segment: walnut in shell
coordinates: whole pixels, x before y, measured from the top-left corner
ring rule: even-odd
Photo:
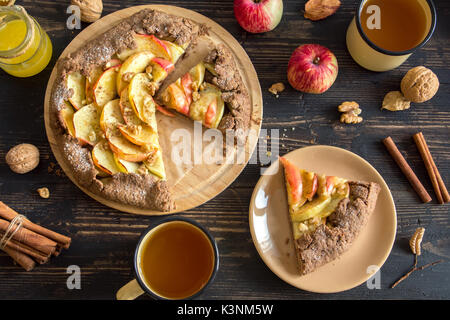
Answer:
[[[17,173],[22,174],[26,173],[36,168],[39,163],[39,150],[34,145],[30,144],[19,144],[9,150],[7,154],[5,159],[11,170]]]
[[[71,0],[71,4],[76,5],[80,8],[81,18],[81,20],[88,23],[93,22],[97,20],[101,17],[103,6],[102,0]]]
[[[421,103],[419,102],[424,102],[430,99],[435,95],[438,90],[439,86],[439,81],[436,75],[429,69],[423,66],[419,66],[409,70],[403,78],[401,82],[401,90],[406,99],[412,102]]]
[[[410,108],[410,101],[407,100],[400,91],[392,91],[388,93],[387,93],[384,98],[382,104],[382,109],[386,109],[390,111],[398,111],[405,110]]]

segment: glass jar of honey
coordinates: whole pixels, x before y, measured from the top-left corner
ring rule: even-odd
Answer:
[[[32,76],[40,72],[46,67],[50,60],[52,55],[52,45],[48,36],[35,19],[28,15],[24,8],[20,6],[8,6],[4,7],[0,7],[0,66],[3,70],[12,75],[18,77],[27,77]]]

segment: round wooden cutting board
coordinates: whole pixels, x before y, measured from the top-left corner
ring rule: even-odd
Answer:
[[[104,17],[89,26],[73,39],[63,52],[59,59],[83,46],[87,41],[91,40],[111,28],[122,20],[143,9],[148,8],[188,18],[196,22],[205,24],[210,30],[210,38],[216,42],[221,42],[228,46],[232,52],[243,80],[248,89],[252,105],[251,124],[250,129],[254,134],[249,136],[246,142],[244,160],[237,164],[205,165],[197,165],[175,184],[169,188],[176,204],[176,210],[169,212],[162,212],[139,208],[115,202],[92,193],[79,185],[56,145],[56,140],[49,124],[49,103],[51,92],[56,76],[56,66],[52,72],[46,90],[44,115],[46,131],[49,142],[56,159],[61,167],[74,184],[91,197],[105,205],[125,212],[148,215],[161,215],[185,211],[203,204],[216,196],[226,188],[237,178],[248,162],[257,143],[262,120],[262,106],[263,106],[261,89],[256,72],[249,57],[234,37],[219,25],[210,19],[196,12],[179,7],[164,5],[142,5],[128,8],[115,12]]]

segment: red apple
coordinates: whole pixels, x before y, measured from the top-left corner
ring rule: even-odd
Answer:
[[[318,94],[324,92],[330,88],[336,79],[338,72],[338,64],[335,56],[330,50],[323,46],[316,44],[306,44],[298,47],[293,53],[289,61],[287,73],[288,80],[292,87],[302,92]]]
[[[247,31],[253,33],[260,33],[273,30],[280,22],[283,12],[283,4],[282,0],[234,0],[234,14],[239,24]]]

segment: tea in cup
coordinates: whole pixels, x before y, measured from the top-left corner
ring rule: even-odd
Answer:
[[[143,233],[135,251],[134,264],[136,279],[128,283],[117,292],[117,299],[124,300],[134,299],[146,292],[155,298],[172,300],[193,298],[202,292],[213,279],[218,269],[219,262],[217,244],[207,230],[194,221],[184,218],[166,218],[153,225]]]
[[[434,5],[431,0],[362,0],[352,21],[347,31],[346,40],[348,50],[354,60],[364,68],[374,71],[385,71],[393,69],[400,65],[417,49],[421,47],[432,37],[436,24],[436,14]]]

